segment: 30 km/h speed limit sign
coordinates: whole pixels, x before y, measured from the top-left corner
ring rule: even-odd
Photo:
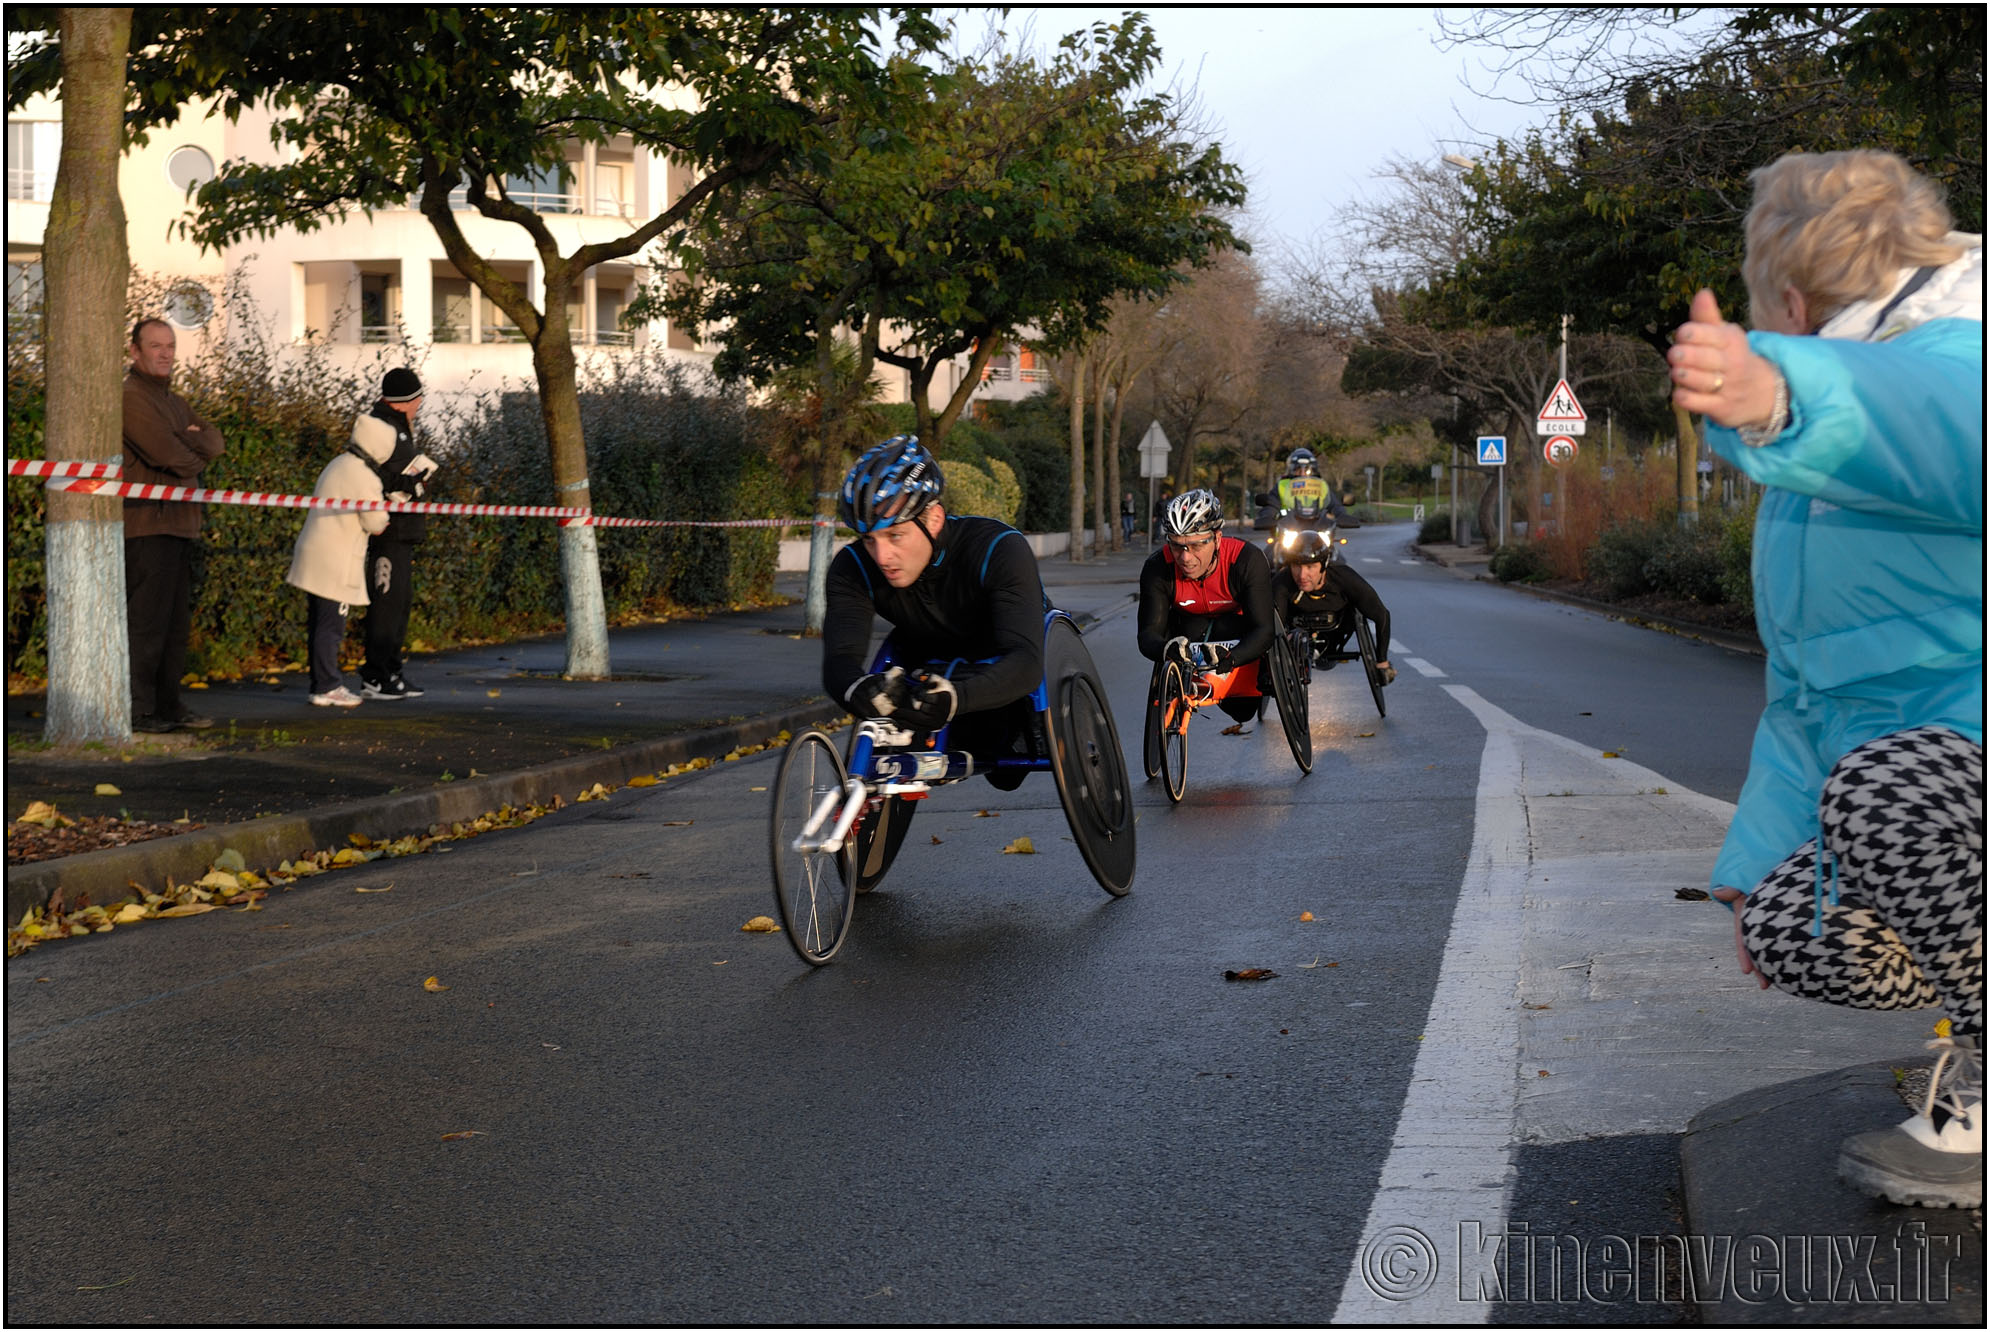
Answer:
[[[1543,447],[1544,457],[1549,464],[1559,467],[1571,464],[1576,460],[1578,449],[1576,440],[1566,435],[1558,435],[1547,440]]]

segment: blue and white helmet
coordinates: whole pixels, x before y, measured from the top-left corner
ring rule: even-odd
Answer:
[[[915,518],[943,494],[944,480],[937,462],[914,435],[896,435],[868,449],[846,474],[839,503],[840,522],[861,536]]]

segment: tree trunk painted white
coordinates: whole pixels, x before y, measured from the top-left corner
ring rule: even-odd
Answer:
[[[126,220],[118,188],[131,9],[63,8],[58,13],[63,63],[63,140],[45,234],[46,416],[45,455],[51,459],[121,461],[123,320],[128,272]],[[131,732],[128,630],[124,597],[122,501],[49,490],[47,500],[45,575],[49,681],[44,736],[50,743],[129,742]]]
[[[123,527],[120,521],[52,521],[46,527],[45,570],[49,675],[44,738],[53,744],[126,743],[131,737],[129,647],[123,581]]]
[[[834,554],[834,517],[818,511],[811,528],[809,560],[805,608],[805,635],[820,636],[826,616],[826,590],[827,570]]]
[[[574,679],[602,679],[609,674],[610,655],[606,628],[605,603],[600,574],[595,527],[576,524],[562,528],[560,547],[566,610],[566,656],[563,674]]]

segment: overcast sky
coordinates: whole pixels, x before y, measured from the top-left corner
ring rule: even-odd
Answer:
[[[1146,10],[1164,53],[1160,86],[1194,83],[1207,119],[1219,125],[1227,156],[1248,171],[1254,236],[1264,250],[1310,238],[1367,188],[1375,172],[1395,154],[1429,161],[1494,137],[1511,137],[1547,119],[1548,111],[1477,96],[1491,81],[1463,50],[1439,51],[1435,11],[1427,8],[1340,8],[1161,7]],[[1123,8],[1016,9],[1008,24],[1013,34],[1029,22],[1041,47],[1096,21],[1117,21]],[[979,34],[986,20],[968,12],[959,25],[963,35]]]

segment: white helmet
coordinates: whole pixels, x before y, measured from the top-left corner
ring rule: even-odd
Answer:
[[[1206,489],[1195,489],[1183,493],[1169,502],[1164,513],[1164,536],[1173,537],[1220,532],[1223,522],[1220,503],[1216,496]]]

